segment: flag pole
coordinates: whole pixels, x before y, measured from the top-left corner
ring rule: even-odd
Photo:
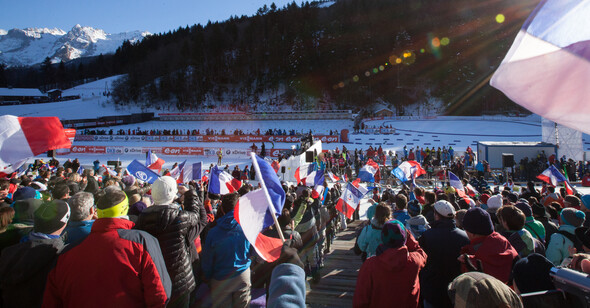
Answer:
[[[264,194],[269,205],[269,209],[279,236],[282,242],[285,242],[285,240],[281,229],[276,216],[276,212],[269,194],[266,186],[263,179],[262,178],[259,166],[255,156],[256,154],[253,152],[251,152],[251,156],[256,173],[256,176],[258,179],[261,187],[264,192]]]

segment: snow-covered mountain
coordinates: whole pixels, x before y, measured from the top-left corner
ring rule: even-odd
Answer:
[[[134,31],[115,34],[109,34],[100,29],[76,25],[68,32],[58,29],[35,28],[4,30],[0,29],[0,61],[10,66],[29,66],[43,62],[46,57],[50,58],[53,63],[64,62],[83,57],[96,56],[102,54],[114,53],[119,46],[126,40],[133,42],[141,40],[146,36],[152,35],[148,32]]]

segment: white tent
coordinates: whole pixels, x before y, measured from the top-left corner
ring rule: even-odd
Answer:
[[[285,167],[285,171],[284,175],[280,175],[281,180],[289,182],[297,182],[295,175],[295,171],[301,166],[307,164],[305,160],[305,152],[304,154],[291,156],[289,159],[281,161],[280,166]],[[312,151],[316,150],[317,154],[322,153],[322,141],[317,141],[314,145],[310,147],[307,151]]]

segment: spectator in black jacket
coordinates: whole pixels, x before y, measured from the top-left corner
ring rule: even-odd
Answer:
[[[179,191],[175,180],[167,175],[156,180],[152,186],[152,197],[154,201],[154,205],[142,211],[138,219],[136,228],[148,232],[158,239],[169,275],[172,281],[172,293],[168,307],[188,307],[191,299],[189,294],[198,287],[192,263],[198,259],[194,242],[208,221],[204,206],[200,201],[196,192],[183,186]],[[174,202],[178,191],[184,196],[184,209],[178,204]]]
[[[454,208],[448,201],[440,200],[433,205],[434,221],[431,225],[431,229],[425,231],[419,240],[419,244],[428,256],[426,265],[420,273],[421,292],[424,300],[424,307],[453,307],[447,293],[447,286],[455,278],[461,274],[460,264],[457,260],[462,247],[470,243],[465,231],[458,229],[455,224],[455,212]]]

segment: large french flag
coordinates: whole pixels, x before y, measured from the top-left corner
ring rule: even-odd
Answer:
[[[261,184],[262,188],[250,192],[241,197],[234,210],[234,216],[236,220],[241,226],[246,237],[255,249],[258,255],[268,262],[273,262],[279,258],[282,246],[282,240],[266,236],[260,233],[275,223],[272,215],[279,215],[282,211],[284,204],[286,195],[282,187],[278,177],[272,166],[258,156],[254,156],[261,172],[256,173],[257,177]]]
[[[590,133],[590,105],[588,101],[590,94],[590,27],[590,0],[543,0],[531,14],[518,33],[512,46],[491,79],[490,84],[503,92],[513,101],[535,113],[555,122],[586,133]]]
[[[448,172],[449,176],[449,183],[451,187],[455,188],[456,191],[459,196],[460,197],[464,198],[466,197],[465,190],[464,186],[462,182],[458,177],[458,176],[453,173],[450,171]]]
[[[396,177],[402,182],[410,181],[426,173],[426,172],[418,162],[414,161],[404,161],[397,167],[391,173]]]
[[[551,166],[538,175],[537,178],[538,179],[554,186],[558,186],[556,185],[561,182],[565,182],[566,180],[565,176],[561,173],[559,171],[554,165],[551,165]]]
[[[149,169],[156,170],[157,170],[159,174],[165,161],[157,156],[157,155],[150,150],[148,150],[146,157],[146,164],[145,164]]]
[[[366,188],[358,184],[358,179],[351,183],[347,183],[347,185],[344,189],[336,205],[336,209],[342,213],[350,219],[355,211],[364,195],[369,191]]]
[[[364,182],[375,182],[375,175],[379,169],[379,165],[376,163],[371,159],[369,159],[366,164],[366,165],[361,168],[359,172],[358,177],[359,178]]]
[[[66,135],[65,131],[60,121],[57,117],[19,117],[8,115],[0,116],[0,172],[8,174],[13,172],[24,163],[27,159],[51,150],[67,148],[71,148],[71,142]]]
[[[301,180],[301,184],[305,185],[306,186],[311,187],[319,185],[323,185],[324,181],[325,181],[324,170],[315,170],[317,171],[312,171],[309,175]]]
[[[237,191],[241,187],[242,183],[238,180],[234,178],[229,173],[224,171],[216,165],[211,170],[208,192],[216,194],[226,194],[231,193]]]

